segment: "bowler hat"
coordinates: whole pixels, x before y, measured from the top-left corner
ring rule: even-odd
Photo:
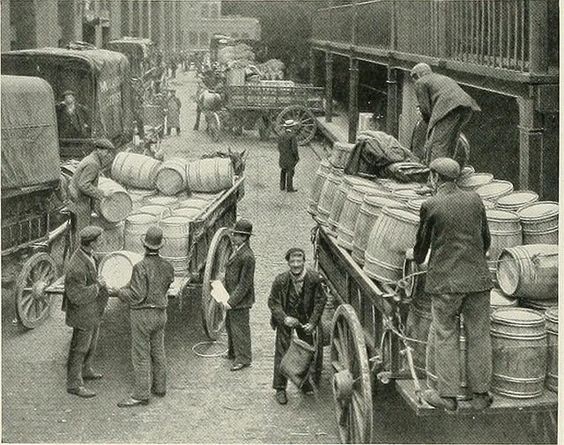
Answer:
[[[251,222],[247,220],[243,219],[239,219],[236,223],[232,231],[233,234],[237,233],[251,236],[253,227]]]
[[[81,243],[87,243],[96,240],[103,232],[102,228],[101,228],[97,226],[85,226],[79,233],[79,235]]]
[[[283,127],[292,127],[296,125],[296,122],[294,120],[290,119],[284,122]]]
[[[439,174],[444,177],[452,179],[457,179],[460,174],[460,166],[458,162],[450,158],[443,157],[441,158],[437,158],[430,163],[429,169]]]
[[[98,138],[100,139],[95,139],[93,143],[95,148],[109,150],[114,150],[115,148],[111,141],[105,138]]]
[[[153,225],[148,228],[146,234],[140,238],[146,248],[153,250],[158,250],[163,246],[164,242],[163,237],[163,233],[161,228]]]
[[[286,252],[285,257],[286,261],[289,261],[290,257],[294,254],[296,254],[298,253],[302,255],[304,259],[304,261],[306,257],[305,252],[302,248],[294,247],[292,247]]]
[[[68,95],[71,95],[76,96],[76,93],[72,90],[65,90],[62,95],[62,97],[64,97]]]

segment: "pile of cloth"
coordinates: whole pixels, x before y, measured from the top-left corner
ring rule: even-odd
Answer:
[[[264,63],[257,65],[257,67],[261,74],[261,79],[266,80],[280,80],[284,79],[284,73],[285,65],[281,60],[277,59],[270,59]]]

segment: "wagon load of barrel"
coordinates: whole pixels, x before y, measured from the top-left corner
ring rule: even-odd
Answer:
[[[254,61],[255,59],[255,54],[250,46],[243,43],[240,43],[233,46],[228,46],[223,48],[218,51],[218,62],[224,64],[228,63],[235,60]]]

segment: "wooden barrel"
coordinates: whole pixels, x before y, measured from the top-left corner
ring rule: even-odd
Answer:
[[[127,190],[133,202],[134,207],[140,204],[148,197],[156,194],[155,190],[140,189],[136,188],[132,188],[128,187]]]
[[[328,160],[322,160],[317,170],[312,186],[308,203],[308,213],[314,216],[317,214],[317,207],[321,194],[324,183],[327,177],[331,170],[331,165]]]
[[[421,197],[420,195],[419,197],[411,199],[409,199],[406,203],[407,208],[411,211],[419,215],[422,204],[429,198]]]
[[[319,223],[325,226],[328,226],[328,221],[333,201],[335,197],[337,189],[341,181],[341,177],[334,168],[327,176],[322,188],[321,193],[317,207],[317,213],[316,218]]]
[[[178,202],[177,209],[186,208],[194,209],[198,209],[200,212],[207,208],[210,204],[210,203],[211,202],[201,198],[189,198]]]
[[[498,199],[496,207],[503,210],[517,211],[526,206],[535,202],[539,200],[539,195],[532,191],[515,191],[511,193]]]
[[[490,183],[493,181],[494,177],[491,173],[473,173],[466,175],[462,176],[456,181],[459,187],[465,190],[474,190],[480,187]]]
[[[381,180],[377,183],[385,190],[391,193],[397,192],[401,190],[417,190],[422,188],[422,184],[415,182],[403,183],[395,180],[389,179]]]
[[[545,315],[548,346],[547,357],[548,364],[547,368],[546,385],[551,391],[558,392],[558,307],[548,309]]]
[[[503,293],[509,296],[516,296],[533,300],[548,300],[557,298],[558,292],[558,245],[535,244],[515,247],[505,249],[499,259],[497,274],[497,280]]]
[[[165,218],[171,215],[171,211],[168,207],[161,205],[146,205],[138,208],[138,213],[145,213],[150,214],[156,217],[158,222],[163,218]]]
[[[506,248],[518,246],[522,244],[522,235],[519,217],[516,213],[504,210],[488,209],[486,212],[491,238],[491,244],[489,250],[488,268],[495,283],[497,279],[497,262],[502,252]]]
[[[205,193],[199,192],[201,193],[191,193],[189,197],[190,199],[199,200],[203,200],[207,202],[210,202],[215,200],[221,193],[222,192],[209,193]]]
[[[102,228],[103,230],[102,234],[100,235],[96,244],[96,250],[94,251],[94,255],[99,258],[116,251],[122,250],[124,242],[124,227],[125,223],[123,222],[115,224],[111,224],[98,216],[91,217],[91,224]]]
[[[514,307],[518,305],[518,300],[514,298],[506,297],[500,289],[496,288],[492,288],[490,292],[490,309],[492,313],[496,310],[500,308],[507,307]]]
[[[159,168],[156,179],[156,186],[159,191],[160,192],[165,195],[175,195],[187,188],[187,183],[186,174],[188,161],[178,158],[173,158],[163,162]]]
[[[494,209],[496,207],[496,203],[493,202],[488,200],[482,200],[482,201],[484,205],[485,209]]]
[[[513,185],[511,182],[502,180],[494,180],[489,183],[481,186],[475,189],[476,193],[477,193],[481,196],[483,200],[487,200],[495,202],[500,198],[504,196],[509,195],[513,190]]]
[[[413,248],[419,223],[419,217],[407,210],[396,208],[384,208],[370,234],[365,254],[364,270],[369,277],[383,282],[394,283],[401,279],[406,250]]]
[[[351,153],[355,146],[355,144],[346,143],[342,142],[334,142],[329,160],[332,166],[340,169],[344,169],[349,159]]]
[[[124,229],[124,250],[140,253],[144,253],[145,251],[141,238],[146,232],[149,227],[158,223],[157,217],[153,215],[145,213],[137,213],[131,215],[126,219]]]
[[[161,162],[150,157],[138,154],[125,152],[121,152],[116,155],[111,168],[111,177],[122,184],[133,187],[144,189],[154,189],[158,170]]]
[[[337,230],[337,243],[344,248],[352,252],[354,243],[355,228],[361,206],[365,196],[381,196],[382,192],[377,186],[359,186],[357,185],[352,188],[347,195],[339,219]]]
[[[162,257],[170,261],[174,268],[176,274],[180,274],[185,273],[188,269],[189,236],[189,229],[190,219],[182,216],[173,216],[162,219],[158,224],[162,228],[164,244],[160,252]]]
[[[523,244],[558,244],[558,229],[559,205],[557,202],[545,201],[529,204],[518,211],[523,230]]]
[[[371,231],[382,212],[383,208],[387,207],[394,208],[404,208],[405,206],[402,202],[376,195],[365,195],[358,212],[358,216],[354,227],[352,255],[353,259],[360,264],[364,264],[365,258],[365,251],[367,246]]]
[[[545,323],[542,315],[533,310],[521,308],[502,308],[496,310],[491,317],[491,330],[493,357],[493,366],[492,391],[508,397],[524,399],[537,397],[542,394],[546,372],[547,360],[547,349]]]
[[[133,266],[143,259],[143,255],[129,251],[117,251],[106,255],[99,265],[99,274],[106,282],[111,287],[117,289],[128,285],[131,279],[133,270]]]
[[[202,209],[187,207],[181,207],[183,208],[178,208],[173,210],[172,212],[172,216],[179,216],[187,218],[191,221],[192,221],[198,218],[202,213]]]
[[[145,201],[147,205],[159,205],[168,207],[172,209],[177,207],[179,201],[178,198],[174,197],[158,195],[148,197]]]
[[[133,207],[133,202],[126,190],[119,184],[111,179],[101,177],[99,181],[98,187],[104,192],[105,196],[101,201],[96,201],[96,210],[99,215],[107,221],[111,223],[117,223],[125,220],[130,213]]]
[[[188,163],[187,168],[187,185],[189,190],[199,192],[218,192],[232,187],[234,183],[234,173],[232,163],[230,159],[217,157],[215,158],[202,159]]]
[[[397,189],[399,190],[395,190],[392,194],[393,198],[394,199],[407,203],[408,201],[421,198],[421,194],[420,196],[416,191],[416,189]]]
[[[558,299],[540,300],[532,300],[524,298],[520,298],[518,301],[518,306],[535,310],[542,313],[546,313],[550,309],[558,307]]]
[[[468,165],[468,166],[463,167],[457,180],[457,184],[463,183],[469,179],[475,172],[475,171],[474,167]],[[492,178],[493,180],[493,175]]]

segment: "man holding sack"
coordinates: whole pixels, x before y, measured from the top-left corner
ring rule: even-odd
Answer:
[[[268,305],[271,311],[271,326],[276,330],[273,387],[276,391],[276,399],[279,404],[287,404],[286,390],[287,384],[287,377],[283,374],[280,366],[283,358],[290,347],[292,339],[292,330],[295,329],[297,334],[300,339],[312,345],[314,344],[313,334],[319,323],[327,298],[318,273],[305,268],[305,253],[303,249],[294,247],[288,250],[285,256],[289,269],[275,278],[268,301]],[[317,361],[314,365],[314,381],[318,382],[321,373],[322,359],[322,354],[317,354]],[[305,382],[300,389],[305,393],[311,392],[312,388],[309,382]],[[318,335],[317,344],[322,346],[322,338]],[[318,329],[319,334],[322,330]]]

